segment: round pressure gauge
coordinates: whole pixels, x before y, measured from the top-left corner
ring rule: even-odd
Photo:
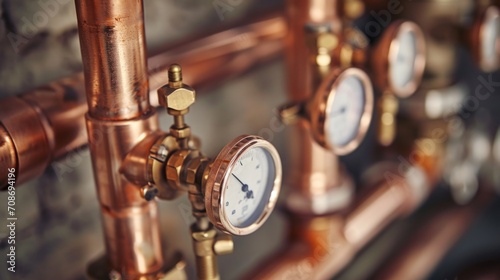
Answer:
[[[324,80],[318,89],[313,101],[308,109],[309,111],[313,134],[318,143],[340,155],[344,155],[352,151],[359,145],[365,134],[369,125],[371,119],[373,108],[373,91],[371,83],[367,75],[361,70],[354,68],[350,68],[342,71],[338,70],[332,71]]]
[[[476,23],[473,29],[474,38],[472,38],[473,42],[473,49],[474,55],[479,64],[480,68],[484,71],[493,71],[499,68],[498,67],[500,62],[500,11],[498,7],[490,6],[485,11],[481,18]]]
[[[376,48],[374,56],[373,66],[377,82],[382,90],[388,90],[400,97],[407,97],[415,92],[422,78],[425,64],[425,40],[423,34],[420,29],[415,23],[407,21],[397,21],[388,27]]]
[[[282,169],[280,159],[277,151],[270,143],[256,136],[242,136],[237,138],[223,148],[213,163],[208,176],[205,192],[205,204],[208,218],[216,227],[225,232],[236,235],[245,235],[254,232],[266,221],[275,206],[281,186]]]

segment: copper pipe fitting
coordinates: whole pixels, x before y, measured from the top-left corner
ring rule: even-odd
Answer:
[[[337,210],[347,205],[351,198],[353,186],[351,180],[341,170],[337,157],[334,153],[323,148],[315,142],[311,134],[309,125],[304,120],[300,120],[291,127],[290,147],[301,147],[300,149],[292,148],[291,153],[291,166],[288,173],[292,175],[287,183],[291,186],[290,196],[287,202],[290,209],[297,212],[323,214]],[[289,26],[289,31],[285,47],[288,73],[288,83],[289,98],[291,102],[302,102],[310,98],[321,80],[310,61],[311,54],[307,42],[306,26],[324,25],[329,27],[333,34],[339,36],[342,30],[342,19],[340,14],[342,1],[332,0],[289,0],[287,4],[287,18]],[[335,197],[337,201],[332,203],[331,197]]]
[[[351,207],[343,213],[338,213],[324,216],[300,215],[293,213],[293,222],[291,226],[291,233],[286,248],[262,263],[247,279],[330,279],[350,262],[358,251],[391,222],[408,214],[420,204],[431,185],[421,185],[414,183],[409,173],[405,176],[395,176],[392,181],[385,178],[386,171],[392,174],[399,174],[396,167],[392,165],[381,165],[385,168],[374,173],[376,177],[367,187],[365,192],[358,196]]]
[[[79,32],[84,67],[85,85],[89,111],[86,116],[89,142],[97,190],[102,209],[106,248],[111,267],[123,277],[134,279],[158,274],[166,267],[159,228],[159,220],[157,212],[157,203],[153,201],[148,202],[141,196],[140,187],[130,182],[121,173],[122,162],[134,147],[158,128],[158,121],[155,110],[149,105],[149,97],[144,36],[143,7],[142,1],[130,0],[118,1],[76,0]]]
[[[41,175],[51,161],[61,157],[88,143],[84,117],[87,107],[83,74],[79,73],[73,76],[40,87],[14,98],[3,99],[0,103],[0,107],[5,108],[0,111],[0,121],[6,130],[1,134],[6,144],[0,146],[0,162],[17,169],[16,186],[20,186],[24,182]],[[168,66],[175,61],[180,63],[187,69],[185,78],[191,84],[197,87],[215,84],[242,73],[256,65],[276,57],[283,50],[283,39],[287,29],[283,16],[278,13],[273,13],[255,21],[246,21],[227,30],[199,35],[179,44],[167,47],[167,51],[154,56],[148,60],[149,68],[150,98],[153,106],[159,106],[156,91],[163,83],[167,74]],[[6,187],[7,174],[0,173],[0,190]],[[36,145],[34,150],[26,145]],[[21,118],[30,120],[24,122]],[[35,142],[36,139],[43,139]]]

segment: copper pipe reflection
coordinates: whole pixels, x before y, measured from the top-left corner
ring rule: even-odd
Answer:
[[[0,162],[2,166],[17,168],[16,186],[40,175],[52,160],[59,158],[88,143],[85,126],[84,115],[88,109],[84,89],[83,75],[81,73],[40,87],[19,96],[3,99],[0,104],[0,120],[5,129],[0,144]],[[245,22],[226,30],[207,35],[199,35],[179,44],[167,47],[167,51],[154,56],[148,60],[149,70],[149,93],[152,106],[158,106],[156,89],[166,81],[168,65],[175,62],[182,64],[185,71],[185,80],[197,88],[214,85],[240,74],[260,63],[266,62],[278,56],[283,49],[283,39],[287,31],[283,16],[277,13],[273,13],[255,21]],[[7,173],[5,167],[0,175],[0,190],[6,187]],[[43,139],[34,143],[33,139]],[[47,120],[44,124],[40,120]]]
[[[291,196],[288,202],[290,207],[296,212],[315,212],[323,214],[345,206],[351,191],[349,186],[350,180],[341,173],[337,157],[331,152],[326,150],[316,143],[312,137],[308,124],[301,120],[292,127],[290,142],[291,167],[288,172],[290,175],[286,183],[291,187]],[[326,24],[331,26],[333,32],[339,34],[342,29],[342,20],[339,14],[341,1],[333,0],[290,0],[287,4],[287,18],[289,26],[289,31],[286,43],[286,53],[288,76],[288,85],[289,97],[292,102],[301,102],[311,97],[315,89],[318,78],[314,76],[316,72],[312,67],[309,59],[310,55],[306,42],[305,26],[309,24]],[[343,193],[337,197],[346,197],[332,207],[330,202],[317,204],[318,197],[337,196],[336,192]]]
[[[370,187],[358,197],[351,208],[343,213],[339,213],[326,216],[299,216],[292,214],[293,219],[290,239],[285,249],[262,263],[262,265],[248,279],[329,279],[347,265],[359,250],[365,246],[369,241],[391,222],[398,218],[405,216],[417,206],[423,197],[419,197],[408,181],[405,179],[396,181],[382,180]],[[397,175],[396,168],[387,170]]]
[[[374,277],[374,279],[425,279],[432,272],[439,262],[464,233],[477,215],[493,198],[493,193],[487,191],[479,194],[471,204],[465,206],[449,205],[439,208],[437,212],[426,218],[409,240],[406,241],[403,248],[398,248],[396,253],[383,263],[385,264]],[[479,189],[485,190],[484,186]]]
[[[83,63],[88,110],[86,117],[89,143],[93,164],[94,175],[99,199],[101,204],[107,256],[113,269],[125,278],[136,279],[145,275],[154,275],[164,270],[165,262],[160,235],[156,201],[147,202],[140,195],[139,186],[133,184],[120,174],[120,168],[126,155],[143,139],[158,128],[158,121],[155,111],[149,104],[149,98],[144,35],[143,2],[135,0],[114,1],[84,0],[76,0],[78,24]]]

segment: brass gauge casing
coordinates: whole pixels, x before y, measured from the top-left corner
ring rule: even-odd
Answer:
[[[307,104],[306,110],[310,120],[313,136],[318,143],[338,155],[346,155],[358,147],[363,139],[368,129],[372,116],[374,99],[372,85],[369,78],[365,72],[356,68],[350,68],[343,70],[339,69],[333,70],[328,74],[318,88],[312,101]],[[335,143],[331,136],[341,132],[342,128],[333,126],[332,119],[334,103],[339,96],[339,89],[342,90],[341,85],[348,80],[354,81],[354,83],[359,83],[359,87],[362,91],[362,104],[345,103],[342,108],[347,113],[346,122],[351,122],[351,130],[355,132],[340,145]],[[345,107],[348,106],[361,106],[357,112]],[[354,96],[350,99],[353,100]]]
[[[214,161],[208,174],[205,189],[205,205],[208,218],[217,228],[226,233],[237,235],[246,235],[251,233],[258,229],[267,219],[276,205],[281,185],[282,177],[282,171],[281,162],[277,151],[271,143],[259,137],[245,135],[237,138],[224,147]],[[236,164],[241,164],[240,159],[252,150],[260,148],[272,165],[269,172],[273,172],[265,183],[262,197],[254,213],[255,218],[249,218],[249,224],[241,225],[236,225],[231,222],[225,208],[228,202],[226,197],[229,187],[229,183],[231,176]]]
[[[375,47],[372,55],[371,64],[371,68],[374,75],[374,81],[379,88],[383,91],[388,91],[394,93],[397,97],[406,98],[413,94],[417,89],[422,79],[426,61],[426,55],[425,38],[421,30],[418,25],[412,22],[399,20],[391,24],[385,31],[382,37]],[[411,74],[403,83],[396,81],[393,75],[398,72],[395,65],[401,57],[401,53],[406,50],[401,48],[408,47],[402,44],[402,37],[406,35],[410,37],[412,41],[414,50],[408,50],[414,52],[409,59],[412,64]],[[406,66],[409,63],[405,61]]]

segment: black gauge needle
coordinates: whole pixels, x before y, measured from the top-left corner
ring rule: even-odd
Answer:
[[[331,112],[331,115],[334,116],[341,114],[343,114],[345,112],[346,108],[345,106],[341,108],[337,111]]]
[[[248,192],[248,185],[243,183],[236,175],[233,174],[235,173],[231,173],[242,185],[242,191],[244,192]]]

